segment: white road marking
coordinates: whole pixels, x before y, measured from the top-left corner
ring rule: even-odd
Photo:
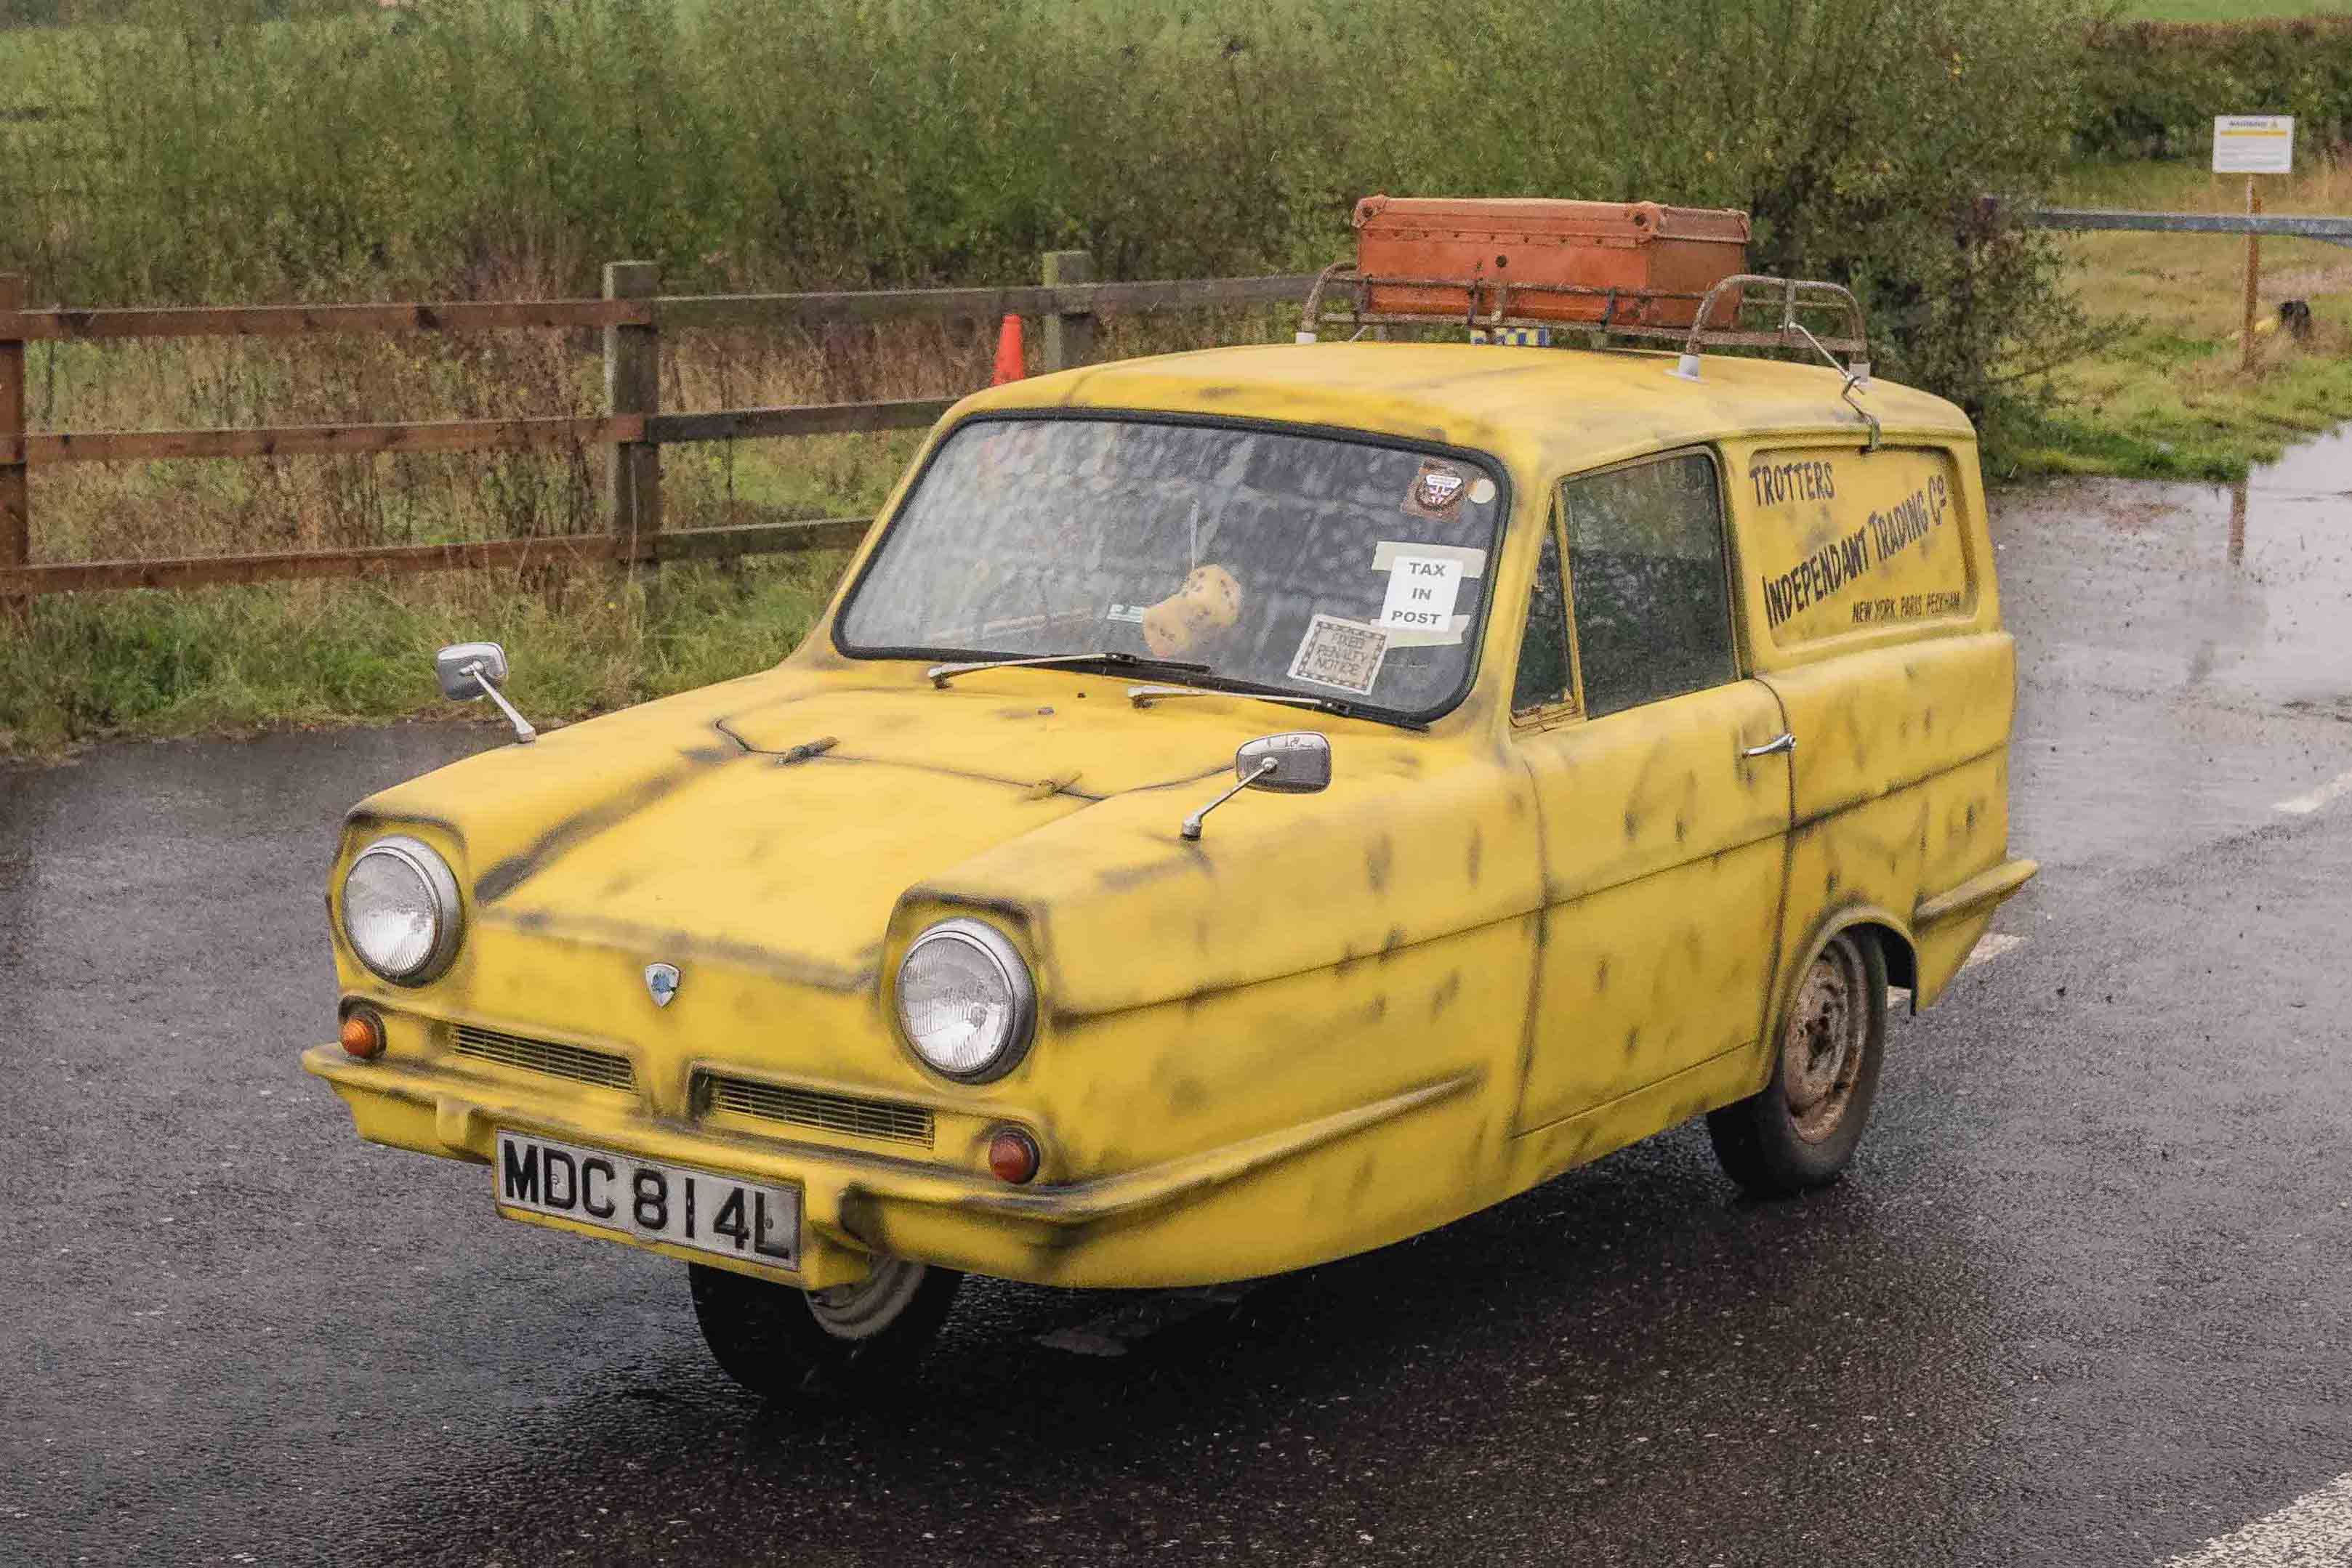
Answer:
[[[2352,791],[2352,771],[2347,771],[2309,791],[2277,802],[2275,807],[2277,810],[2293,814],[2306,815],[2315,812],[2337,798]]]
[[[2352,1474],[2348,1474],[2227,1535],[2214,1538],[2197,1552],[2170,1559],[2164,1568],[2330,1568],[2352,1561]]]
[[[1980,939],[1968,959],[1961,965],[1964,969],[1992,960],[2023,945],[2025,937],[2003,933],[1989,933]]]

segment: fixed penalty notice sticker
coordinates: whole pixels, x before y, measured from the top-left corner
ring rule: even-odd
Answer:
[[[1388,634],[1374,627],[1325,614],[1316,614],[1301,643],[1288,674],[1292,679],[1331,687],[1360,695],[1369,694],[1377,681],[1389,643]]]

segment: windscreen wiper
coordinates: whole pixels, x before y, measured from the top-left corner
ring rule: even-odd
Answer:
[[[1282,705],[1304,707],[1344,716],[1367,719],[1415,730],[1426,730],[1425,723],[1360,706],[1339,698],[1290,692],[1223,677],[1213,677],[1227,684],[1212,686],[1183,686],[1143,685],[1129,687],[1125,695],[1137,708],[1146,708],[1160,701],[1174,698],[1222,695],[1239,696]]]
[[[945,688],[952,678],[966,674],[1007,667],[1049,667],[1083,664],[1106,664],[1120,668],[1189,674],[1207,673],[1209,664],[1144,657],[1121,651],[1107,651],[1022,657],[1010,657],[938,664],[925,673],[936,688]]]

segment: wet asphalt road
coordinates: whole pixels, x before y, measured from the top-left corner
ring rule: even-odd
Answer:
[[[480,1169],[358,1145],[341,1107],[294,1060],[332,1020],[320,884],[340,811],[369,789],[500,739],[494,730],[443,727],[103,748],[66,768],[0,777],[0,1563],[2158,1563],[2352,1470],[2352,1083],[2344,937],[2352,927],[2352,794],[2300,814],[2276,806],[2352,768],[2352,441],[2257,486],[2234,529],[2228,491],[2089,484],[2004,497],[1995,538],[2024,671],[2012,844],[2046,871],[1996,924],[2021,944],[1967,972],[1933,1013],[1899,1021],[1873,1130],[1847,1182],[1800,1203],[1743,1202],[1687,1126],[1416,1242],[1275,1281],[1103,1359],[1039,1343],[1054,1329],[1100,1327],[1106,1299],[985,1282],[968,1290],[920,1384],[879,1406],[793,1420],[739,1396],[705,1361],[676,1264],[497,1220]]]

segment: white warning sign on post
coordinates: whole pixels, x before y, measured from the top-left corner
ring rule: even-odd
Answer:
[[[2294,116],[2216,116],[2214,123],[2212,172],[2219,173],[2259,174],[2267,173],[2284,174],[2292,172]]]

